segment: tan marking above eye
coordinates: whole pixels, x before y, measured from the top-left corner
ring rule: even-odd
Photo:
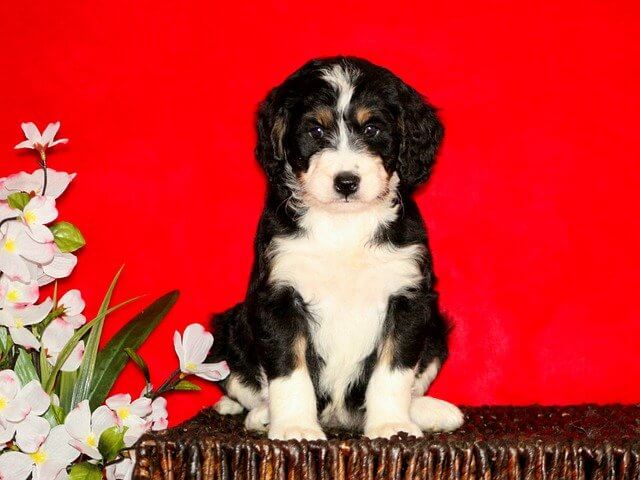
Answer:
[[[356,110],[356,119],[360,125],[363,125],[371,118],[372,114],[372,110],[367,107],[357,107]]]
[[[327,107],[319,107],[308,113],[306,117],[313,120],[325,128],[331,126],[333,122],[333,112],[331,108]]]

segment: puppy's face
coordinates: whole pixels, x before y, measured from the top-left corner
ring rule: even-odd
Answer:
[[[331,210],[348,211],[364,209],[392,195],[398,186],[414,187],[426,178],[442,133],[442,128],[433,111],[417,93],[388,71],[362,60],[350,58],[339,58],[310,62],[272,91],[259,111],[259,139],[257,154],[272,183],[290,188],[305,205]]]

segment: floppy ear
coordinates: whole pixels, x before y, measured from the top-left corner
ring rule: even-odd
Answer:
[[[284,146],[284,138],[287,127],[287,114],[286,110],[279,99],[278,89],[273,89],[261,104],[258,110],[257,121],[257,128],[258,138],[255,153],[258,160],[265,172],[270,182],[276,183],[277,179],[283,175],[286,158],[286,154]]]
[[[407,187],[412,188],[427,180],[430,174],[433,163],[444,133],[444,128],[437,116],[436,111],[416,90],[401,82],[399,89],[400,113],[399,125],[402,138],[401,140],[397,170],[401,183]]]

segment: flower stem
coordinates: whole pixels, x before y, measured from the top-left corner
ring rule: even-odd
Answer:
[[[41,150],[40,151],[40,157],[41,159],[40,164],[43,169],[43,182],[42,195],[45,195],[46,193],[47,186],[48,180],[47,168],[46,153],[44,149],[43,149]]]
[[[165,392],[170,390],[174,387],[178,380],[182,379],[182,374],[180,369],[178,368],[171,374],[159,388],[151,392],[146,395],[153,400],[158,396]]]

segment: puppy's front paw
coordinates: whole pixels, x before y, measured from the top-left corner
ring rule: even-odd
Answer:
[[[416,437],[422,437],[423,433],[417,425],[411,422],[395,422],[390,423],[384,423],[365,427],[365,436],[371,438],[390,438],[398,433],[403,432]]]
[[[269,428],[268,436],[270,439],[287,440],[324,440],[327,438],[319,425],[295,423],[283,424],[276,425],[272,424]]]
[[[267,404],[263,403],[248,412],[244,422],[245,428],[249,430],[260,431],[267,431],[267,427],[269,423],[269,413]]]

